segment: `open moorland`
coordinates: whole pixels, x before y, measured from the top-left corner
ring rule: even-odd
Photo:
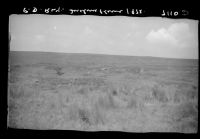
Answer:
[[[196,133],[198,126],[198,60],[182,59],[173,59],[149,57],[127,56],[121,56],[94,54],[73,54],[42,52],[21,52],[11,51],[9,55],[8,101],[8,125],[13,128],[32,129],[52,129],[71,130],[94,131],[113,131],[136,132],[173,132]]]

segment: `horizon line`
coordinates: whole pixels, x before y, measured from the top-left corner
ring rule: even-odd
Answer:
[[[15,50],[10,50],[10,52],[35,52],[48,53],[52,53],[67,54],[82,54],[97,55],[103,55],[112,56],[116,56],[131,57],[147,57],[156,58],[171,59],[175,59],[180,60],[178,59],[183,60],[197,60],[200,58],[194,59],[196,58],[181,58],[167,57],[163,57],[151,56],[137,55],[125,55],[113,54],[99,53],[86,53],[84,52],[80,53],[66,52],[62,52],[56,51],[58,52],[46,51],[25,51],[19,50],[21,51]]]

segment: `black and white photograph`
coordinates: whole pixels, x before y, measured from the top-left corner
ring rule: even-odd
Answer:
[[[178,19],[157,17],[133,17],[120,15],[116,16],[76,15],[21,14],[13,14],[9,16],[9,36],[10,40],[9,44],[8,93],[8,106],[7,123],[8,127],[16,129],[47,130],[68,130],[89,132],[108,131],[116,131],[132,133],[139,133],[160,132],[168,133],[172,132],[179,133],[197,133],[198,129],[198,62],[199,62],[198,55],[198,20],[183,18]]]

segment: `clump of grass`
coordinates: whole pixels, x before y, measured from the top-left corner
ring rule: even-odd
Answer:
[[[61,76],[61,75],[65,74],[63,72],[59,71],[57,71],[57,75]]]
[[[9,68],[10,68],[10,72],[16,71],[21,68],[21,65],[10,65]]]
[[[116,104],[115,104],[113,96],[111,94],[107,94],[107,95],[103,97],[99,97],[98,100],[98,102],[99,106],[105,109],[113,109],[117,108]]]
[[[175,93],[173,97],[173,99],[174,103],[178,103],[187,102],[188,100],[191,101],[195,101],[198,97],[198,92],[193,90],[180,90],[176,92]]]
[[[198,113],[195,107],[194,103],[193,103],[187,102],[189,103],[185,103],[180,109],[180,113],[182,118],[191,117],[195,118],[196,119],[197,119],[197,115]]]
[[[90,118],[90,114],[88,110],[84,109],[79,109],[78,112],[79,117],[81,121],[87,124],[91,124]]]
[[[112,93],[115,97],[117,95],[117,91],[115,90],[113,90]]]
[[[110,108],[116,108],[116,104],[115,103],[112,95],[110,94],[108,94],[108,97],[107,102],[109,103],[107,103]]]
[[[88,89],[83,87],[81,88],[77,91],[78,94],[82,94],[83,95],[88,93]]]
[[[62,67],[58,66],[57,64],[53,64],[49,63],[50,64],[45,64],[45,69],[52,70],[56,71],[56,74],[59,75],[59,76],[64,74],[62,71]]]
[[[162,89],[162,88],[157,85],[155,85],[152,89],[152,96],[157,100],[160,102],[164,103],[168,102],[168,98],[166,94],[164,93],[167,93],[163,90]]]
[[[144,108],[144,101],[141,99],[143,98],[141,98],[136,95],[132,95],[132,97],[131,95],[128,102],[128,106],[127,104],[126,108],[131,109],[138,110],[142,111]]]
[[[139,74],[141,69],[138,67],[131,67],[127,69],[127,71],[133,74]]]
[[[196,90],[197,88],[197,86],[196,85],[192,85],[192,89]]]
[[[189,133],[197,133],[198,129],[198,122],[196,121],[185,121],[183,122],[182,122],[175,127],[176,130],[178,130],[178,132]]]
[[[12,99],[17,99],[23,97],[25,93],[24,94],[24,90],[22,86],[14,85],[10,85],[9,88],[9,97],[14,98]]]
[[[127,107],[128,109],[132,108],[137,109],[137,99],[133,97],[131,97],[128,103]]]
[[[72,107],[70,107],[69,112],[69,120],[72,120],[76,122],[81,122],[80,125],[82,122],[83,126],[89,126],[94,125],[103,124],[105,123],[104,116],[102,113],[102,111],[100,110],[98,105],[94,105],[91,109],[84,107],[76,105],[72,105]]]
[[[16,128],[18,127],[18,122],[16,118],[17,117],[11,116],[9,114],[8,121],[7,122],[9,127]]]
[[[187,127],[189,127],[193,129],[193,131],[197,132],[198,126],[198,121],[196,120],[197,121],[194,121],[194,120],[187,123]]]
[[[144,99],[145,103],[154,103],[155,102],[155,98],[154,100],[153,97],[149,95],[145,95],[147,96],[144,96]]]
[[[130,94],[130,88],[126,85],[124,85],[119,88],[120,93],[121,93],[127,96],[128,95]]]
[[[183,119],[187,118],[191,118],[195,120],[198,120],[198,111],[195,107],[195,104],[191,102],[186,102],[184,103],[179,105],[174,112],[174,116],[176,117],[174,117],[176,121],[181,121]]]
[[[64,74],[64,72],[62,72],[62,68],[60,67],[55,67],[55,69],[53,69],[57,72],[55,73],[60,76]]]
[[[179,95],[180,95],[187,100],[192,100],[190,101],[196,100],[197,97],[198,99],[198,90],[196,89],[194,89],[193,85],[185,85],[186,86],[182,86],[181,89],[180,87],[178,92],[180,92]]]
[[[9,101],[8,105],[8,109],[9,115],[13,115],[11,116],[17,117],[17,115],[19,115],[20,110],[21,106],[15,102],[13,101]]]
[[[98,103],[96,103],[93,108],[92,112],[93,114],[93,119],[94,117],[93,121],[94,119],[94,124],[104,124],[105,122],[105,118],[103,113],[97,104]]]
[[[86,85],[90,86],[95,89],[97,89],[101,87],[102,86],[106,85],[103,79],[97,78],[77,78],[73,79],[73,85],[76,86],[86,86]]]
[[[9,75],[9,79],[8,77],[10,83],[16,83],[21,80],[20,79],[17,75],[16,75]]]
[[[187,98],[193,100],[198,97],[198,91],[192,90],[190,90],[185,93],[187,94],[185,94]]]
[[[8,103],[8,118],[7,116],[8,120],[7,118],[8,124],[8,126],[13,127],[17,127],[18,123],[17,122],[18,117],[19,119],[21,108],[23,107],[21,105],[17,103],[13,100],[10,99]]]
[[[25,84],[19,85],[15,84],[13,85],[9,85],[8,90],[8,97],[12,98],[13,99],[29,98],[30,97],[36,93],[36,91],[32,88],[28,85],[30,84]]]
[[[174,95],[173,99],[174,103],[180,103],[182,101],[181,98],[180,94],[178,94],[177,91]]]

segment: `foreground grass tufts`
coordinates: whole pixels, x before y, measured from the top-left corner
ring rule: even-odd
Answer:
[[[175,113],[176,120],[179,121],[186,118],[191,118],[197,120],[198,120],[198,111],[195,107],[195,104],[191,102],[188,102],[181,104],[176,108]]]
[[[112,95],[110,94],[105,95],[107,96],[99,97],[98,99],[98,103],[101,108],[109,110],[110,109],[116,109],[117,107],[114,101],[114,99]]]
[[[163,90],[162,89],[160,86],[156,85],[152,88],[152,94],[155,99],[162,103],[164,103],[168,102],[168,98],[166,94],[164,93],[167,93]]]

